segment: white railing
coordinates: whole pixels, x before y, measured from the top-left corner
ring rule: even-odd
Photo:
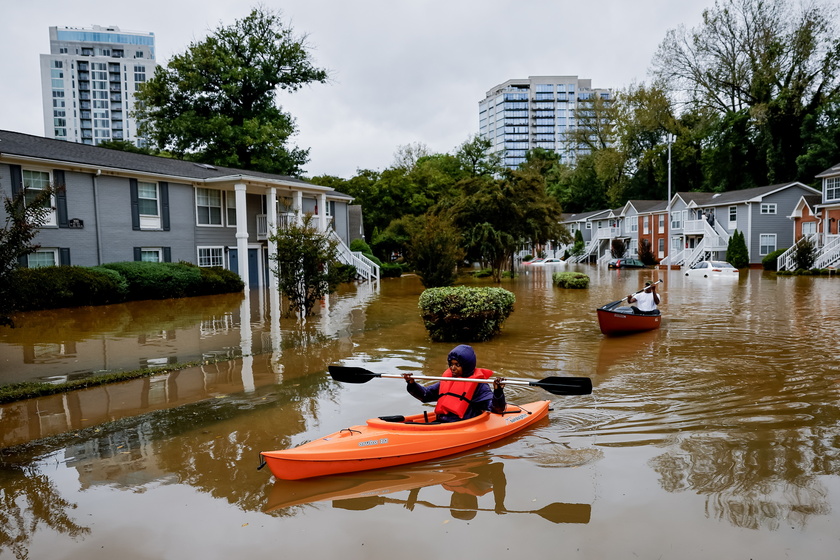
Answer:
[[[808,240],[815,244],[816,247],[819,247],[819,235],[816,233],[812,233],[801,237],[797,242],[780,255],[777,259],[777,271],[792,270],[795,266],[795,255],[797,247]]]
[[[688,269],[702,259],[702,257],[707,250],[705,246],[705,240],[701,239],[697,245],[688,255],[685,259],[683,264]]]
[[[827,268],[837,263],[840,259],[840,236],[836,236],[825,244],[814,264],[814,268]]]
[[[257,236],[257,240],[266,240],[268,237],[268,233],[267,214],[260,214],[256,216]],[[297,214],[293,213],[282,213],[277,216],[278,221],[277,228],[279,230],[287,229],[292,224],[296,223],[297,218]]]
[[[329,229],[328,233],[331,239],[337,242],[338,255],[339,261],[345,264],[354,266],[360,278],[369,282],[379,282],[380,278],[380,267],[375,263],[366,257],[360,252],[352,252],[333,229]]]
[[[599,240],[608,239],[612,239],[620,237],[620,227],[608,227],[604,228],[597,228],[595,238]]]

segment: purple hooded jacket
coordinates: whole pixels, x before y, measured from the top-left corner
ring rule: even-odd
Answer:
[[[502,389],[494,390],[486,383],[478,383],[467,410],[463,418],[451,413],[438,415],[437,420],[441,422],[450,422],[472,418],[485,411],[490,411],[496,413],[503,413],[506,407],[506,399]],[[470,345],[459,345],[448,354],[447,363],[455,358],[461,365],[464,376],[472,375],[476,367],[476,354]],[[425,387],[416,382],[407,384],[407,391],[413,396],[422,402],[429,402],[436,401],[439,397],[439,382]]]

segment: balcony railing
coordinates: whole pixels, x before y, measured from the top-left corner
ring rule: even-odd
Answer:
[[[256,216],[257,224],[257,240],[266,240],[268,237],[268,233],[267,214],[261,214]],[[280,230],[286,229],[296,222],[296,213],[280,213],[277,217],[277,229]]]

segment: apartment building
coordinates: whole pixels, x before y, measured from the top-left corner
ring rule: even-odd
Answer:
[[[527,151],[538,147],[557,152],[564,163],[574,163],[577,157],[586,153],[587,149],[571,141],[568,134],[577,128],[580,111],[588,111],[597,97],[608,101],[613,98],[612,90],[592,88],[591,79],[581,79],[576,76],[531,76],[526,79],[512,79],[491,88],[479,103],[479,128],[481,137],[492,141],[491,152],[502,154],[504,166],[514,168],[524,161]]]
[[[155,61],[155,35],[150,32],[123,31],[117,26],[82,28],[53,26],[49,28],[50,54],[40,54],[44,127],[45,137],[92,145],[108,140],[125,140],[142,147],[144,141],[138,136],[136,122],[130,116],[134,101],[134,94],[139,85],[152,77],[157,65]]]

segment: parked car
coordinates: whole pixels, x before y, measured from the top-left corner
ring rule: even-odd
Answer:
[[[541,263],[544,259],[540,258],[536,258],[528,261],[524,261],[522,264],[526,266],[533,266],[533,265]]]
[[[561,259],[551,257],[553,258],[537,259],[542,262],[532,262],[530,266],[539,267],[549,267],[561,265],[565,264],[565,261]]]
[[[739,270],[729,263],[722,261],[700,261],[687,270],[684,275],[691,277],[726,277],[739,278]]]
[[[617,259],[613,259],[608,262],[608,268],[645,268],[645,264],[641,260],[632,258],[621,258]]]

